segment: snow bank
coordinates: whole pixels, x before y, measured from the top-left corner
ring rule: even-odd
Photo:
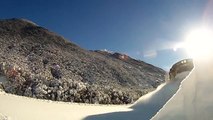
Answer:
[[[195,63],[195,67],[190,76],[183,81],[180,88],[173,98],[154,116],[152,120],[211,120],[213,117],[213,70],[212,66],[213,66],[212,62],[208,61],[202,62],[196,61]]]
[[[1,92],[0,97],[0,113],[2,113],[5,115],[10,117],[10,119],[8,120],[80,120],[87,116],[97,114],[101,114],[110,112],[121,111],[129,111],[132,109],[128,109],[128,105],[120,105],[122,106],[114,105],[99,105],[79,104],[71,104],[60,102],[56,102],[45,100],[39,100],[31,98],[23,97],[9,94]]]
[[[90,116],[84,119],[85,120],[148,120],[152,118],[163,106],[176,92],[178,89],[181,82],[189,73],[190,72],[185,72],[178,74],[175,79],[176,80],[170,81],[168,81],[168,82],[161,85],[154,91],[142,97],[138,100],[130,107],[132,110],[133,111],[123,112],[119,112],[119,111],[112,113],[97,115]]]

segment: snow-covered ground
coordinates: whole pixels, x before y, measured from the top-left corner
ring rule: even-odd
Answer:
[[[176,92],[178,89],[181,82],[189,73],[190,72],[184,72],[182,73],[177,75],[175,80],[174,81],[170,81],[166,83],[161,85],[154,91],[142,97],[131,106],[130,105],[129,110],[131,107],[132,111],[124,111],[126,112],[119,111],[111,113],[104,114],[98,115],[89,116],[84,119],[85,120],[148,120],[152,118],[163,106]]]
[[[45,100],[41,100],[30,98],[13,95],[2,92],[0,92],[0,120],[7,120],[5,119],[14,120],[128,120],[132,119],[137,120],[148,120],[158,112],[163,106],[174,94],[178,89],[181,82],[182,77],[186,76],[189,72],[185,72],[177,76],[177,80],[169,82],[165,84],[160,85],[156,90],[142,97],[132,105],[99,105],[79,104],[56,102]]]
[[[204,120],[212,120],[213,118],[213,65],[211,59],[208,61],[199,61],[195,62],[195,68],[188,78],[183,81],[180,88],[173,98],[166,104],[152,120]]]
[[[94,114],[101,114],[110,112],[121,111],[129,111],[128,106],[118,106],[96,105],[76,104],[71,104],[60,102],[55,102],[43,100],[39,100],[31,98],[22,97],[14,95],[4,93],[0,93],[0,113],[6,115],[9,119],[14,120],[80,120],[87,116]]]

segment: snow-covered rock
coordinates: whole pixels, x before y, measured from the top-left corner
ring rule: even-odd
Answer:
[[[67,40],[55,33],[50,31],[27,20],[21,19],[6,19],[4,20],[0,20],[0,74],[7,77],[9,81],[7,84],[3,84],[5,92],[23,96],[34,97],[42,99],[57,100],[68,102],[78,102],[84,103],[85,102],[105,104],[130,104],[131,100],[127,100],[115,99],[111,97],[111,90],[115,88],[119,91],[126,92],[128,99],[136,100],[148,92],[150,92],[165,81],[165,77],[166,71],[159,68],[121,53],[112,53],[108,51],[90,51],[82,48]],[[69,89],[76,89],[77,93],[75,97],[68,94]],[[101,95],[93,94],[95,91],[99,91]],[[42,84],[47,86],[47,89],[43,88]],[[29,88],[32,88],[32,96],[29,89]],[[55,92],[60,89],[60,92]],[[104,100],[104,95],[107,101]],[[73,98],[78,97],[73,101]],[[49,90],[53,88],[52,92]],[[68,84],[64,86],[63,84]]]

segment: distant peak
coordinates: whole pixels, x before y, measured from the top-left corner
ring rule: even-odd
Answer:
[[[111,54],[115,53],[106,49],[102,49],[104,50],[91,50],[98,53],[101,53]]]
[[[114,56],[116,58],[123,60],[128,60],[130,57],[128,55],[120,53],[115,52],[112,56]]]
[[[122,60],[128,60],[130,57],[127,55],[122,53],[114,52],[104,49],[105,50],[94,50],[94,52],[100,53],[105,55],[109,55],[115,58]]]
[[[115,52],[105,49],[100,50],[98,51],[106,52],[112,54]]]

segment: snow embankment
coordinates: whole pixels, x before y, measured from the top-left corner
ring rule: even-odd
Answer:
[[[197,62],[195,63],[195,67],[190,76],[183,81],[180,88],[173,98],[154,116],[152,120],[212,120],[213,116],[213,67],[212,69],[213,64],[211,60],[207,62]]]
[[[129,110],[127,105],[117,106],[119,105],[99,105],[79,104],[72,104],[60,102],[56,102],[45,100],[39,100],[31,98],[23,97],[9,94],[1,92],[0,95],[0,113],[2,113],[10,118],[9,120],[80,120],[87,116],[97,114],[102,114],[110,112],[121,111],[128,111],[132,110],[130,108]]]
[[[104,114],[98,115],[89,116],[83,120],[148,120],[152,118],[164,105],[176,92],[178,89],[181,82],[189,73],[190,72],[182,72],[176,76],[174,80],[168,82],[161,85],[154,91],[142,97],[138,100],[130,107],[132,110],[133,111],[124,112],[116,111],[118,112]]]

